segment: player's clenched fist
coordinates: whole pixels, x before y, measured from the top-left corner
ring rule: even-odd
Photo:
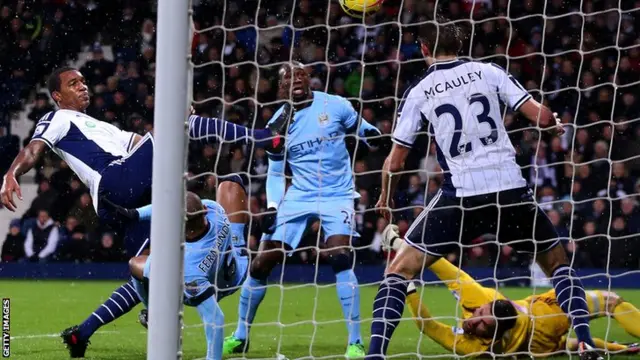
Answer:
[[[553,115],[555,122],[555,126],[553,129],[553,133],[554,131],[555,135],[560,136],[564,134],[565,132],[564,126],[561,121],[562,120],[558,117],[558,113],[554,111]]]
[[[20,187],[15,176],[8,174],[4,176],[2,187],[0,191],[0,199],[3,205],[9,210],[13,212],[15,211],[17,207],[15,203],[13,198],[13,194],[16,193],[18,197],[18,199],[22,200],[21,188]]]

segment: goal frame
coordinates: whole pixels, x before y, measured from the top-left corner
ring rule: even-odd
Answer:
[[[147,360],[181,359],[181,335],[183,320],[183,256],[185,205],[185,174],[187,149],[186,132],[186,116],[188,112],[189,94],[189,30],[191,14],[191,1],[159,0],[158,5],[155,99],[155,112],[154,141],[159,146],[154,146],[151,233],[150,243],[153,250],[150,267],[149,306],[149,323],[147,343]]]

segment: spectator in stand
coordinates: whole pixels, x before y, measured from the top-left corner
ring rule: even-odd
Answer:
[[[0,126],[0,172],[5,173],[9,168],[12,162],[15,157],[19,153],[20,147],[20,141],[18,137],[7,133],[7,127],[3,126]],[[0,177],[0,187],[3,181]],[[0,204],[0,210],[2,207]]]
[[[90,262],[91,256],[91,248],[87,231],[82,225],[78,225],[73,230],[71,234],[70,241],[65,242],[60,248],[56,256],[59,261],[66,262],[83,263]]]
[[[104,233],[101,238],[94,251],[91,258],[92,262],[102,262],[106,263],[115,262],[120,262],[128,260],[126,256],[126,252],[117,244],[113,234],[109,233]]]
[[[3,262],[15,262],[23,259],[25,255],[24,248],[25,244],[25,237],[21,232],[20,219],[15,219],[11,221],[9,228],[9,232],[6,237],[1,249],[0,248],[1,260]]]
[[[59,230],[47,210],[39,210],[35,226],[28,230],[26,238],[24,242],[24,252],[27,259],[32,262],[46,262],[51,260],[56,250],[60,237]]]
[[[38,194],[32,203],[30,207],[23,216],[25,218],[32,218],[38,216],[39,210],[46,210],[50,214],[53,205],[57,198],[58,194],[56,190],[52,188],[49,180],[46,178],[40,181],[38,189]]]
[[[99,224],[99,221],[92,204],[91,197],[88,192],[84,192],[80,197],[77,202],[75,206],[68,214],[78,219],[79,224],[83,226],[88,232],[92,232],[96,230]]]
[[[44,93],[38,93],[36,96],[34,105],[32,109],[28,114],[28,118],[34,122],[34,125],[31,132],[33,132],[35,125],[43,116],[49,112],[55,109],[49,101],[49,97]]]

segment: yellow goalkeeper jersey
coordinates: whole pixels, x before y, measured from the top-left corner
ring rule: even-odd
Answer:
[[[555,291],[551,290],[542,294],[530,296],[524,299],[512,302],[519,315],[515,326],[504,334],[502,338],[494,344],[492,339],[485,339],[466,334],[458,327],[452,327],[437,321],[423,321],[431,316],[427,313],[418,314],[416,304],[411,304],[410,308],[415,317],[423,319],[420,323],[423,332],[444,347],[460,355],[480,355],[487,352],[508,354],[520,352],[540,354],[553,352],[564,348],[564,337],[567,333],[570,325],[567,315],[563,312],[556,300]],[[507,299],[495,289],[484,287],[463,271],[444,259],[440,259],[429,268],[443,281],[459,302],[462,312],[462,320],[472,317],[474,309],[493,301]],[[418,296],[406,299],[411,303],[420,301]]]

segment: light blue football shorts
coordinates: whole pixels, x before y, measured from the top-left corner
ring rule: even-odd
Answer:
[[[333,201],[312,202],[300,201],[290,201],[284,200],[278,208],[276,219],[276,227],[273,234],[263,234],[261,241],[280,241],[288,245],[294,250],[298,247],[306,229],[314,220],[320,220],[320,224],[324,237],[325,242],[330,236],[337,235],[343,235],[355,237],[360,236],[355,229],[354,212],[354,198],[346,198]]]

